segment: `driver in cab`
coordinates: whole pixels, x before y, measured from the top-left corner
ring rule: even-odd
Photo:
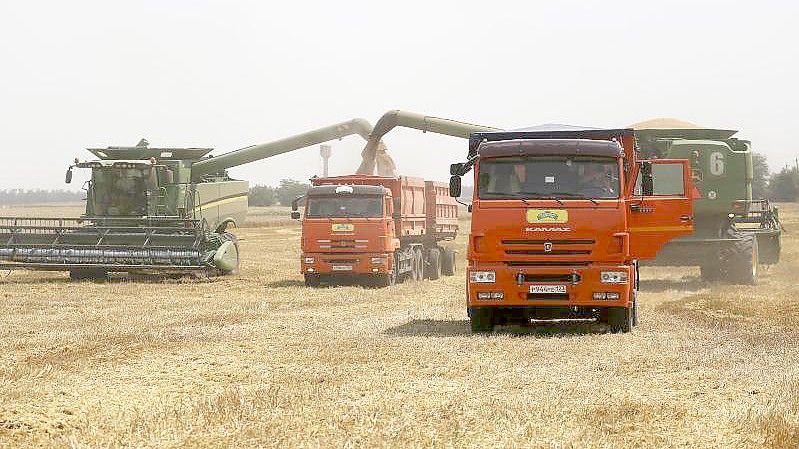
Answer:
[[[606,171],[605,167],[599,164],[585,164],[583,176],[580,179],[580,190],[582,194],[588,197],[592,197],[609,198],[618,196],[617,185],[612,175]]]

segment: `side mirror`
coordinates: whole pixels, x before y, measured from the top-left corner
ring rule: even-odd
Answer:
[[[65,177],[65,182],[66,184],[70,184],[73,176],[72,167],[69,167],[67,171]]]
[[[642,184],[641,185],[642,189],[641,191],[643,196],[652,196],[654,192],[654,187],[652,171],[652,166],[651,162],[645,161],[641,163],[640,171]]]
[[[463,174],[463,170],[464,164],[462,163],[455,163],[450,165],[450,174],[453,176],[460,176]]]
[[[291,210],[294,211],[298,211],[298,205],[299,201],[303,198],[303,196],[299,196],[292,200],[291,206]],[[292,212],[292,219],[294,214]]]
[[[300,219],[300,212],[296,211],[292,211],[290,217],[291,215],[291,219],[297,220]]]
[[[449,193],[450,197],[456,198],[460,197],[462,191],[461,180],[460,176],[453,175],[450,179],[449,188]]]

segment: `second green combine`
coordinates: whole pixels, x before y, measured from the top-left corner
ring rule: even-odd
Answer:
[[[750,141],[733,138],[737,131],[705,128],[675,119],[655,119],[632,125],[641,153],[647,158],[688,159],[691,165],[691,173],[696,190],[694,204],[694,233],[690,236],[674,240],[666,245],[653,263],[657,265],[680,266],[700,266],[702,279],[737,284],[755,284],[760,266],[776,264],[780,260],[782,227],[779,220],[779,210],[766,200],[753,197],[752,186],[754,168]]]

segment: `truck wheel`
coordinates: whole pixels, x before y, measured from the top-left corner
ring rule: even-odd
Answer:
[[[305,285],[307,287],[311,287],[315,288],[320,286],[321,282],[320,276],[311,274],[306,274],[304,275]]]
[[[494,312],[492,308],[484,307],[475,307],[471,309],[469,314],[472,333],[481,333],[490,332],[493,330],[494,320]]]
[[[627,333],[631,330],[633,323],[634,306],[629,308],[623,307],[612,307],[608,309],[607,314],[608,324],[612,333]]]
[[[423,280],[424,276],[424,260],[422,252],[419,248],[413,251],[414,257],[414,264],[413,277],[415,281],[419,281]]]
[[[754,235],[749,235],[733,234],[733,236],[737,240],[721,250],[719,256],[719,264],[724,280],[732,284],[747,285],[755,285],[757,278],[759,261],[757,240]]]
[[[74,270],[70,270],[69,274],[71,280],[103,280],[107,279],[108,275],[108,271],[101,269],[76,269]]]
[[[441,252],[439,248],[435,247],[430,249],[428,258],[429,262],[427,273],[428,279],[435,280],[439,279],[441,276],[442,267],[441,260]]]
[[[442,264],[441,262],[442,270],[442,274],[446,276],[453,276],[456,270],[455,253],[453,250],[445,248],[442,254]]]
[[[394,285],[396,282],[397,277],[396,274],[396,264],[394,269],[389,273],[377,275],[375,278],[375,283],[374,283],[376,287],[388,287]]]

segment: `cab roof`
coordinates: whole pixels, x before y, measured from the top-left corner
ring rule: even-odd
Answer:
[[[86,149],[101,160],[148,160],[152,158],[164,160],[200,160],[213,150],[213,148],[151,148],[143,146],[124,147],[120,146],[117,147],[95,148]]]
[[[542,125],[505,131],[482,132],[472,133],[469,139],[469,157],[477,154],[478,147],[488,142],[543,139],[556,140],[569,140],[573,139],[584,140],[603,140],[609,143],[611,139],[633,136],[635,132],[630,128],[614,129],[606,129],[564,124],[546,124]]]
[[[537,156],[589,156],[618,158],[623,155],[622,147],[616,142],[605,140],[575,139],[515,139],[513,140],[506,140],[482,142],[477,150],[480,157]]]
[[[340,184],[336,185],[331,184],[327,185],[323,185],[313,186],[308,189],[307,196],[325,196],[348,195],[385,195],[389,190],[382,186],[377,185],[356,185],[348,184],[344,185]]]

